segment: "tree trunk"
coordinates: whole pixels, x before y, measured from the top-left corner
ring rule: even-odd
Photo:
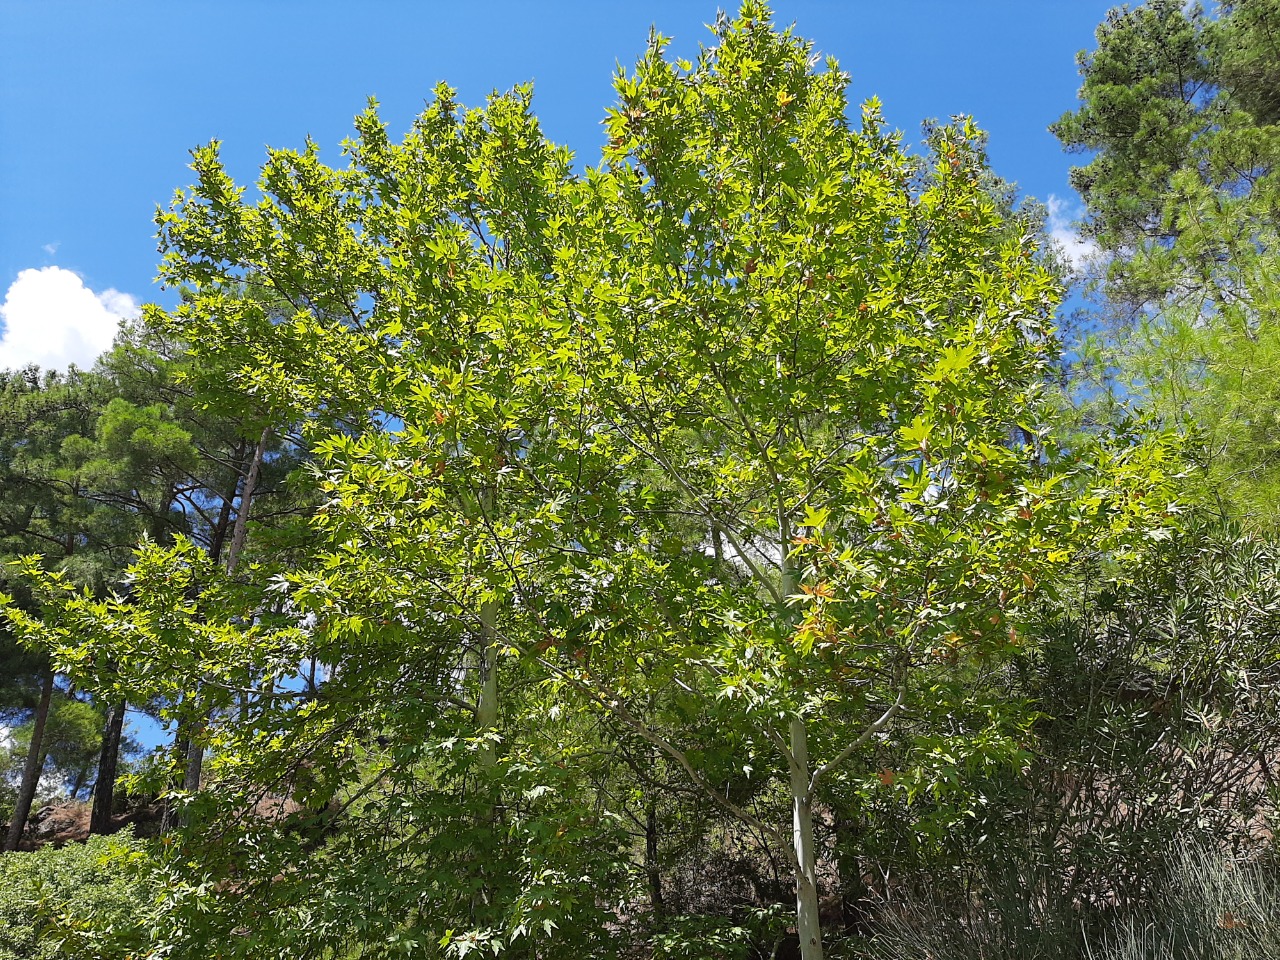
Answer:
[[[220,559],[231,526],[234,504],[240,484],[240,473],[243,468],[247,442],[241,439],[234,454],[235,472],[232,477],[229,491],[221,495],[222,502],[217,520],[212,530],[207,554],[216,562]]]
[[[180,717],[174,737],[174,741],[171,755],[175,761],[180,757],[183,764],[183,778],[185,778],[185,764],[189,749],[189,738],[190,722],[184,717]],[[166,834],[177,828],[180,824],[178,815],[171,800],[167,800],[161,822],[161,832]],[[181,783],[175,778],[171,781],[172,789],[177,790]]]
[[[244,547],[255,492],[267,448],[273,433],[273,428],[269,425],[263,429],[239,495],[239,501],[226,562],[227,575],[234,574]],[[175,748],[183,763],[182,790],[187,793],[197,793],[201,784],[204,747],[200,739],[201,730],[191,730],[191,721],[184,719],[179,721],[175,737]],[[210,555],[216,558],[220,552],[225,533],[227,516],[231,506],[231,498],[225,498],[219,520],[210,548]],[[182,817],[171,808],[166,811],[162,828],[166,832],[181,825]]]
[[[197,792],[200,788],[201,783],[204,746],[195,735],[187,741],[186,764],[184,773],[183,790],[189,793]]]
[[[51,703],[54,685],[54,676],[52,669],[44,678],[41,694],[33,724],[32,734],[15,808],[4,846],[5,853],[15,851],[23,833],[38,786],[44,757],[42,743]]]
[[[649,888],[652,910],[655,917],[662,917],[665,913],[665,907],[658,853],[658,822],[655,797],[650,796],[647,804],[645,834],[645,865]]]
[[[793,843],[792,858],[795,876],[796,910],[796,924],[801,960],[823,960],[824,954],[820,921],[810,781],[811,776],[806,731],[803,719],[797,716],[791,718],[789,726],[790,754],[788,760],[793,808]],[[786,624],[794,619],[794,611],[786,606],[785,598],[796,593],[796,572],[787,558],[791,535],[789,519],[780,504],[778,516],[780,548],[784,559],[781,568],[781,593],[783,599],[779,606],[778,616]]]
[[[857,819],[836,811],[834,826],[838,846],[837,859],[843,924],[846,930],[864,936],[870,934],[866,909],[868,898],[868,891],[864,880],[860,861],[855,851],[860,827]]]
[[[175,733],[174,752],[182,763],[182,776],[180,782],[174,787],[188,793],[198,792],[201,783],[204,748],[198,737],[199,730],[193,722],[185,717],[179,720],[178,728]],[[183,826],[184,816],[173,806],[171,800],[165,810],[161,825],[161,831],[166,834]]]
[[[806,732],[803,721],[798,717],[793,717],[790,723],[790,784],[793,802],[793,859],[795,871],[797,932],[802,960],[823,960],[824,955],[820,922],[811,798],[808,793],[810,776]]]
[[[127,703],[122,701],[109,708],[104,730],[97,779],[94,789],[90,825],[90,834],[104,834],[110,832],[119,752]]]
[[[478,661],[480,669],[480,688],[477,700],[476,717],[477,726],[482,736],[496,736],[499,716],[497,626],[500,605],[492,597],[482,603],[479,613],[482,647]],[[497,494],[494,486],[485,486],[478,495],[478,505],[481,515],[490,517],[494,516]],[[498,757],[496,740],[487,739],[482,747],[480,757],[481,769],[489,773],[496,766]],[[503,446],[500,442],[497,449],[501,455]]]
[[[480,689],[477,704],[476,719],[480,734],[484,736],[496,734],[498,723],[498,653],[495,632],[497,605],[494,601],[486,601],[480,610],[482,648],[478,659],[480,670]],[[492,740],[486,740],[481,749],[480,758],[482,770],[492,770],[497,761],[496,743]]]
[[[263,431],[256,447],[252,461],[242,489],[227,560],[227,574],[234,574],[245,542],[248,521],[250,517],[253,498],[267,447],[273,432],[272,426],[267,426]]]

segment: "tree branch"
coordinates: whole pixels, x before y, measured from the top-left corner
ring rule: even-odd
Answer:
[[[897,697],[884,713],[832,759],[815,770],[810,779],[805,798],[806,802],[812,802],[819,782],[826,774],[846,761],[856,750],[867,742],[870,738],[884,729],[901,710],[905,703],[906,687],[905,681],[900,687]]]

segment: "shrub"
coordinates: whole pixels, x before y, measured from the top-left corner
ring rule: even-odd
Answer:
[[[136,952],[142,940],[142,920],[152,899],[150,886],[137,869],[147,859],[142,842],[121,833],[113,837],[91,836],[87,843],[0,856],[0,960],[49,960],[78,957],[106,960]]]

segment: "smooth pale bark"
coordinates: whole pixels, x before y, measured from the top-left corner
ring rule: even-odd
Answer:
[[[110,832],[119,754],[126,705],[123,701],[110,707],[104,728],[97,778],[94,788],[89,831],[93,834],[104,834]]]
[[[824,955],[820,919],[817,881],[807,736],[803,720],[794,716],[790,722],[790,787],[793,803],[793,860],[795,872],[797,929],[802,960],[822,960]]]
[[[15,808],[4,845],[5,852],[15,851],[21,839],[37,789],[45,754],[42,745],[54,688],[54,676],[52,671],[45,676],[33,725],[32,734]]]
[[[498,657],[495,629],[498,605],[492,601],[485,601],[480,610],[482,648],[478,659],[480,670],[480,687],[476,711],[476,723],[482,736],[494,735],[497,731],[499,714]],[[489,770],[493,768],[497,761],[496,743],[490,738],[481,747],[480,758],[482,769]]]
[[[789,722],[789,747],[787,758],[793,809],[792,842],[792,858],[795,876],[796,926],[802,960],[823,960],[824,955],[819,908],[812,809],[814,783],[811,779],[806,729],[802,718],[794,715]],[[778,615],[786,622],[794,620],[794,612],[787,605],[787,598],[797,592],[797,576],[788,556],[791,540],[791,524],[785,507],[780,501],[778,508],[781,561],[781,601]]]

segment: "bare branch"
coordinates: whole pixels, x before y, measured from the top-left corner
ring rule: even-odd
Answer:
[[[867,742],[870,738],[883,730],[901,710],[905,703],[906,687],[905,681],[900,687],[896,699],[877,720],[870,725],[854,740],[829,761],[816,769],[811,776],[805,798],[805,802],[812,802],[819,782],[826,774],[846,761],[856,750]]]

